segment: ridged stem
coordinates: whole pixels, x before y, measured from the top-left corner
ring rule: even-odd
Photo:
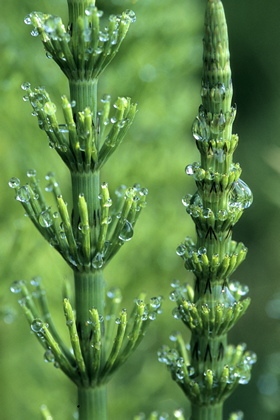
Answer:
[[[96,308],[100,317],[104,314],[105,289],[102,270],[94,270],[87,272],[74,272],[76,309],[76,318],[77,328],[81,344],[81,348],[89,378],[89,384],[91,381],[92,359],[91,342],[90,344],[92,330],[89,326],[90,310]],[[88,217],[91,234],[91,252],[94,253],[99,230],[99,222],[100,202],[99,198],[100,186],[100,172],[85,172],[82,166],[77,171],[71,173],[72,187],[73,211],[73,221],[74,233],[78,233],[80,220],[79,207],[79,196],[83,194],[87,205]],[[69,80],[70,98],[74,103],[73,110],[78,132],[79,135],[79,122],[78,113],[84,111],[87,107],[91,110],[94,128],[97,129],[97,79],[84,80],[78,73],[75,79]],[[107,416],[106,386],[100,387],[96,386],[88,388],[78,387],[78,398],[79,420],[106,420]],[[72,39],[75,59],[78,60],[80,52],[79,37],[79,17],[84,16],[87,8],[94,5],[96,1],[90,0],[68,0],[69,22],[72,29]]]
[[[69,80],[70,96],[72,101],[75,100],[75,105],[73,108],[73,112],[76,113],[84,111],[85,108],[88,107],[90,108],[93,115],[93,121],[96,126],[97,106],[97,79],[92,79],[88,80]]]
[[[76,312],[76,318],[77,328],[81,344],[82,353],[87,369],[90,383],[91,379],[90,375],[92,362],[91,357],[91,331],[92,331],[88,322],[90,317],[89,310],[95,307],[98,311],[99,315],[103,315],[104,311],[105,291],[105,287],[103,278],[103,274],[101,270],[97,270],[89,273],[83,273],[75,272],[74,276],[75,282]],[[79,420],[106,420],[106,405],[106,386],[101,387],[97,387],[84,389],[85,388],[78,388],[78,404],[80,407],[79,416]]]
[[[202,406],[192,405],[192,413],[191,420],[221,420],[223,417],[222,412],[223,414],[223,405],[221,404],[215,404],[217,405],[212,405]]]
[[[107,416],[106,393],[106,387],[100,387],[96,388],[78,388],[78,406],[79,420],[106,420]]]

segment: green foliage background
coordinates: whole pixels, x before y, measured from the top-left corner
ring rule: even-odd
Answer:
[[[163,366],[157,362],[156,351],[163,344],[168,343],[169,333],[182,327],[171,315],[172,305],[168,298],[171,280],[192,281],[192,276],[183,269],[181,260],[175,255],[175,249],[185,236],[193,234],[194,228],[181,203],[184,194],[194,192],[194,183],[184,173],[185,165],[199,159],[190,128],[200,102],[200,84],[202,47],[201,43],[205,0],[137,0],[101,0],[96,4],[108,14],[132,7],[138,18],[116,58],[100,80],[100,92],[118,96],[130,96],[140,104],[136,121],[124,142],[105,168],[102,181],[107,181],[112,191],[121,184],[131,185],[137,182],[149,189],[149,204],[141,216],[132,242],[126,245],[105,272],[109,288],[116,285],[123,289],[124,307],[131,307],[133,299],[143,290],[150,296],[161,295],[165,296],[164,312],[152,325],[139,349],[115,377],[109,387],[110,419],[115,420],[132,419],[134,414],[156,410],[169,412],[178,407],[184,407],[187,415],[188,403]],[[55,172],[65,195],[69,195],[69,174],[53,151],[48,148],[46,136],[38,128],[29,106],[22,101],[21,83],[28,80],[34,85],[45,85],[58,104],[60,96],[68,91],[66,80],[53,62],[46,59],[40,41],[29,36],[29,27],[23,24],[23,18],[31,11],[36,9],[66,17],[66,1],[20,0],[1,4],[0,29],[0,175],[0,303],[1,307],[0,332],[0,420],[31,420],[40,418],[38,407],[43,403],[47,403],[57,420],[72,419],[76,391],[59,371],[44,362],[42,349],[31,334],[14,296],[9,291],[10,284],[15,280],[41,275],[46,286],[52,309],[61,328],[65,331],[61,301],[63,280],[71,278],[71,273],[56,253],[39,235],[24,216],[21,206],[16,203],[6,182],[14,175],[26,181],[26,169],[35,168],[44,186],[44,176],[50,170]],[[278,0],[270,0],[269,4],[260,0],[236,1],[224,0],[229,29],[235,99],[239,109],[234,131],[240,135],[240,145],[234,157],[243,167],[243,178],[254,192],[254,203],[235,228],[234,238],[243,241],[249,248],[249,255],[234,277],[241,282],[249,285],[252,302],[247,314],[230,334],[232,343],[247,342],[248,348],[257,352],[259,361],[253,372],[253,377],[249,385],[240,387],[226,404],[226,412],[242,409],[247,420],[277,420],[280,415],[280,369],[278,364],[280,348],[280,288],[278,281],[280,270],[279,215],[280,195],[280,141],[278,137],[280,102],[279,74],[280,4]]]

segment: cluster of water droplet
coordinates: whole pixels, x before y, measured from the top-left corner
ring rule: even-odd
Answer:
[[[185,418],[183,414],[183,410],[182,409],[178,409],[174,411],[172,415],[170,415],[167,413],[160,413],[155,411],[150,414],[150,416],[146,417],[144,413],[141,413],[137,415],[134,419],[135,420],[173,420],[177,419],[181,420],[185,420]]]
[[[115,254],[124,243],[132,239],[134,232],[134,226],[141,210],[146,205],[147,189],[137,185],[131,188],[121,186],[116,192],[116,205],[112,206],[112,200],[109,195],[107,182],[101,185],[100,204],[101,211],[100,218],[100,231],[96,243],[91,243],[91,230],[96,228],[89,226],[89,216],[86,202],[83,194],[78,198],[82,204],[80,208],[80,223],[77,230],[73,230],[67,208],[67,204],[63,199],[60,192],[59,186],[52,173],[47,174],[46,178],[48,182],[45,190],[54,194],[59,210],[53,212],[46,202],[37,180],[35,170],[29,170],[27,174],[30,179],[30,183],[20,187],[20,180],[16,178],[11,178],[8,185],[15,190],[17,200],[21,202],[26,212],[37,228],[49,242],[53,246],[58,250],[66,261],[74,268],[81,266],[97,269],[102,268]]]
[[[80,77],[92,78],[97,77],[116,53],[128,30],[131,23],[135,22],[136,18],[135,13],[131,10],[127,10],[120,15],[111,15],[107,26],[101,28],[99,21],[104,12],[98,10],[94,5],[90,5],[79,19],[77,23],[79,30],[72,33],[71,25],[66,29],[60,17],[40,12],[32,12],[25,18],[24,23],[35,26],[30,35],[36,36],[40,35],[44,44],[46,52],[48,58],[53,58],[67,76],[75,79],[78,75]]]
[[[255,353],[246,350],[246,345],[242,344],[236,347],[230,346],[227,347],[224,361],[224,367],[221,374],[217,375],[213,370],[209,369],[202,373],[189,364],[189,360],[182,354],[188,354],[190,350],[189,346],[185,346],[181,334],[176,332],[170,336],[171,341],[176,342],[178,349],[171,348],[167,346],[163,346],[158,353],[158,358],[160,362],[166,364],[171,373],[173,378],[183,389],[186,393],[195,403],[206,404],[213,402],[217,403],[222,400],[239,384],[245,384],[250,380],[251,368],[256,361],[256,357]]]
[[[253,198],[252,192],[246,183],[238,177],[241,172],[240,166],[237,164],[232,164],[230,168],[229,173],[221,174],[217,172],[213,172],[212,169],[204,170],[199,162],[194,162],[193,164],[187,165],[185,170],[187,175],[193,176],[196,181],[203,184],[200,186],[200,190],[203,190],[203,195],[207,193],[211,196],[211,192],[216,194],[218,193],[221,195],[227,189],[229,190],[228,201],[228,208],[224,210],[228,211],[232,208],[237,208],[241,210],[248,208],[252,204]],[[183,199],[183,203],[188,209],[191,204],[194,204],[202,207],[202,193],[201,193],[192,198],[189,194]]]
[[[56,149],[68,166],[71,171],[83,167],[85,171],[96,169],[100,169],[121,142],[127,130],[132,123],[136,113],[137,105],[132,103],[129,98],[119,97],[113,105],[114,112],[111,111],[111,100],[110,95],[104,95],[100,102],[102,106],[95,117],[89,107],[79,113],[74,117],[76,101],[69,102],[66,96],[62,96],[62,106],[65,122],[60,124],[57,119],[57,109],[55,104],[51,100],[44,87],[36,87],[32,90],[29,82],[22,83],[22,88],[25,92],[23,99],[30,102],[33,109],[32,115],[37,117],[38,121],[39,127],[45,131],[48,137],[50,147]]]

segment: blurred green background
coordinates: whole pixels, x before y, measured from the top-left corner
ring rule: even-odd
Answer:
[[[181,203],[181,198],[195,189],[193,181],[184,174],[185,165],[199,159],[190,128],[200,102],[200,80],[202,60],[202,35],[205,0],[137,0],[101,0],[96,4],[108,14],[131,8],[137,13],[137,19],[119,53],[100,81],[100,94],[109,93],[113,96],[130,96],[139,103],[139,113],[126,139],[104,169],[101,181],[107,181],[112,191],[121,184],[132,185],[137,182],[149,189],[149,204],[141,216],[133,240],[124,247],[106,271],[107,285],[122,287],[124,298],[123,306],[129,308],[139,292],[146,291],[148,296],[161,295],[165,297],[164,312],[152,325],[139,349],[116,375],[109,387],[110,420],[131,420],[136,413],[156,410],[169,413],[181,406],[188,415],[188,403],[176,384],[172,382],[164,366],[157,362],[156,349],[169,342],[170,332],[180,329],[189,334],[171,314],[172,304],[168,298],[171,280],[192,281],[192,276],[184,270],[181,260],[175,254],[175,249],[185,236],[193,234],[194,228]],[[55,251],[44,241],[25,217],[7,184],[10,177],[15,176],[26,182],[26,169],[35,168],[44,186],[44,175],[51,170],[55,172],[66,196],[69,192],[69,175],[56,154],[48,146],[46,137],[38,128],[29,105],[22,101],[21,82],[29,81],[34,85],[45,85],[56,102],[67,90],[66,80],[53,62],[46,59],[39,39],[29,36],[30,28],[23,24],[24,17],[33,9],[60,15],[67,21],[66,0],[25,0],[9,2],[2,0],[0,22],[0,157],[0,269],[1,273],[0,294],[0,392],[1,420],[39,420],[39,405],[47,403],[56,420],[73,419],[75,390],[62,373],[43,361],[43,351],[32,335],[13,295],[8,291],[13,280],[28,280],[35,275],[42,275],[54,314],[62,329],[64,324],[61,300],[61,290],[64,279],[71,279],[71,273]],[[243,410],[247,420],[275,420],[280,418],[280,217],[280,140],[279,136],[280,90],[280,5],[279,0],[257,0],[237,1],[224,0],[229,30],[234,88],[234,100],[239,107],[234,129],[240,136],[240,144],[234,159],[244,168],[242,177],[254,192],[254,203],[234,229],[234,239],[243,241],[249,248],[248,258],[235,275],[236,280],[249,285],[252,303],[245,317],[241,319],[229,336],[233,344],[244,342],[258,354],[258,364],[254,367],[251,384],[239,388],[226,403],[225,415],[234,410]]]

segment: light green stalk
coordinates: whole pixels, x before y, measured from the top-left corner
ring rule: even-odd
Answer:
[[[109,292],[110,308],[106,308],[106,297],[103,271],[106,265],[123,245],[132,238],[135,224],[142,209],[146,203],[147,190],[138,186],[117,190],[115,202],[111,199],[107,183],[100,184],[100,172],[103,166],[122,140],[136,115],[136,105],[130,102],[130,98],[118,98],[112,111],[110,95],[103,96],[100,104],[98,100],[98,79],[117,52],[135,16],[133,12],[128,10],[117,16],[110,15],[107,27],[100,24],[101,12],[96,8],[94,0],[68,0],[69,22],[67,30],[60,17],[33,11],[24,21],[35,26],[35,32],[40,35],[47,53],[59,66],[69,81],[70,98],[62,96],[61,101],[64,123],[59,123],[56,114],[56,106],[51,100],[46,90],[41,87],[31,89],[30,83],[24,83],[25,99],[30,101],[40,127],[46,132],[51,147],[55,149],[70,170],[72,193],[72,210],[66,203],[53,173],[47,175],[47,191],[54,193],[58,211],[52,211],[41,189],[34,170],[28,171],[29,183],[22,186],[17,178],[10,179],[9,185],[16,190],[16,199],[20,201],[31,220],[43,236],[61,255],[73,271],[75,290],[74,310],[68,298],[64,299],[64,311],[72,348],[71,352],[58,333],[49,311],[45,293],[39,281],[31,281],[36,290],[34,296],[25,282],[15,282],[10,289],[15,293],[21,292],[23,297],[20,301],[31,329],[45,349],[45,360],[54,363],[76,384],[77,390],[79,420],[107,420],[106,384],[118,367],[122,365],[139,344],[150,322],[155,319],[161,303],[160,298],[153,298],[147,305],[140,295],[129,317],[124,309],[120,312],[121,296],[119,292]],[[48,410],[44,408],[41,415],[48,416]]]
[[[223,402],[239,383],[248,383],[250,376],[251,364],[255,362],[255,354],[245,351],[245,345],[234,347],[227,345],[227,333],[244,313],[249,304],[249,299],[239,300],[249,289],[229,279],[231,275],[245,258],[247,250],[243,244],[232,241],[232,229],[246,208],[252,203],[252,195],[248,186],[240,179],[241,167],[233,162],[232,158],[238,142],[238,136],[232,134],[232,125],[237,111],[232,105],[232,86],[227,28],[222,2],[218,0],[207,0],[205,18],[202,86],[201,94],[202,100],[198,115],[193,123],[192,132],[202,159],[186,167],[186,173],[195,179],[197,190],[194,195],[187,195],[182,201],[195,224],[197,236],[195,243],[189,236],[177,249],[177,254],[183,258],[186,269],[192,271],[195,277],[195,289],[175,283],[171,298],[178,305],[174,312],[175,318],[182,320],[192,333],[189,353],[180,334],[173,337],[178,347],[175,352],[166,347],[159,352],[159,359],[168,365],[173,378],[192,402],[192,420],[223,420]]]

